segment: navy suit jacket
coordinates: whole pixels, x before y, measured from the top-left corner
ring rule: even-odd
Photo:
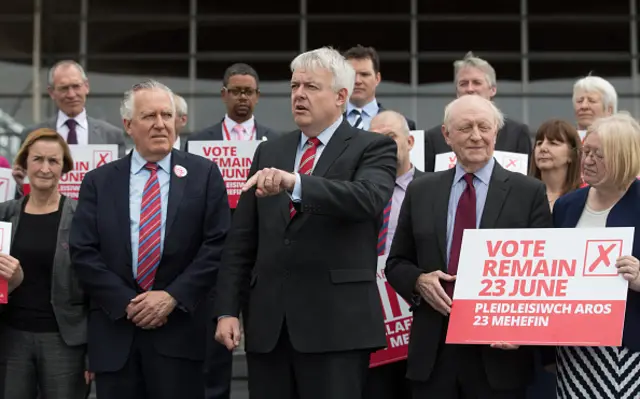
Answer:
[[[185,142],[183,149],[184,151],[188,151],[188,145],[189,141],[219,141],[223,140],[223,131],[222,124],[223,120],[212,126],[206,128],[201,131],[192,133]],[[262,140],[264,136],[268,140],[277,138],[277,133],[271,129],[255,122],[256,132],[256,140]]]
[[[607,218],[606,227],[635,227],[635,233],[631,255],[640,259],[640,181],[635,180],[626,193],[611,210]],[[557,200],[554,206],[553,212],[554,228],[575,228],[578,222],[586,204],[589,187],[584,187],[565,195]],[[640,293],[629,289],[628,293],[622,345],[633,351],[640,351]]]
[[[169,316],[166,324],[147,333],[158,353],[165,356],[196,360],[204,359],[206,338],[205,322],[209,319],[204,299],[216,280],[224,241],[230,224],[230,212],[224,183],[219,170],[212,162],[202,157],[173,149],[171,160],[171,172],[163,253],[155,278],[153,290],[166,290],[179,304]],[[141,292],[133,277],[130,231],[129,193],[131,154],[87,173],[81,185],[78,204],[72,225],[69,243],[72,263],[91,301],[88,319],[88,348],[91,370],[95,372],[112,372],[121,369],[128,358],[137,327],[126,318],[126,308],[130,301]],[[180,179],[173,171],[174,165],[182,165],[188,174]]]

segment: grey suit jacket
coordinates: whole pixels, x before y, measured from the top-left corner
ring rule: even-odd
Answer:
[[[89,134],[88,137],[89,144],[118,144],[119,158],[124,158],[126,149],[125,142],[124,131],[105,121],[97,119],[87,116]],[[57,129],[57,115],[43,123],[27,127],[21,133],[23,143],[30,132],[40,128],[49,128],[55,130]]]
[[[58,232],[56,250],[53,261],[51,301],[61,335],[67,345],[74,346],[86,344],[87,340],[87,319],[89,306],[84,290],[76,276],[71,264],[68,241],[72,221],[77,205],[77,201],[67,197],[64,202]],[[0,203],[0,220],[12,223],[12,243],[20,221],[20,216],[23,203],[26,197]]]

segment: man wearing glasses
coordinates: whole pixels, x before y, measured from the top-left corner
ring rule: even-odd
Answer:
[[[221,92],[222,99],[226,106],[227,112],[222,121],[201,131],[191,135],[185,144],[185,151],[188,151],[188,141],[233,140],[261,140],[274,138],[276,133],[272,130],[256,122],[253,115],[254,109],[259,100],[260,92],[258,87],[259,81],[257,73],[251,66],[243,63],[232,64],[225,72]]]

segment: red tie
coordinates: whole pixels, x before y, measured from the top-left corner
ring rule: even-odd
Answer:
[[[456,275],[457,273],[461,248],[463,232],[466,229],[476,229],[476,193],[473,184],[474,175],[471,173],[465,173],[464,178],[467,184],[461,196],[457,205],[454,228],[451,246],[447,273],[450,275]],[[445,290],[451,298],[453,295],[454,283],[445,283]]]
[[[384,255],[386,247],[387,236],[389,224],[392,203],[392,199],[390,199],[387,204],[384,210],[383,215],[383,223],[381,228],[379,232],[377,247],[377,252],[378,256]]]
[[[160,262],[161,252],[161,225],[162,221],[161,208],[161,197],[160,186],[157,175],[158,165],[154,163],[147,163],[144,167],[150,171],[150,176],[145,185],[141,205],[139,228],[139,244],[137,274],[136,280],[141,288],[146,291],[152,287],[157,268]]]
[[[299,166],[298,173],[303,174],[309,175],[312,173],[316,154],[317,148],[322,142],[316,137],[307,139],[307,148],[303,154]],[[289,206],[290,214],[291,219],[296,215],[296,211],[291,201]]]

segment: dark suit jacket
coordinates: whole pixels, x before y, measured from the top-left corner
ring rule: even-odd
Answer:
[[[62,339],[68,346],[75,346],[85,344],[87,340],[87,325],[88,303],[85,293],[75,272],[72,268],[69,252],[69,237],[72,220],[78,203],[70,198],[66,198],[64,202],[58,230],[56,249],[53,261],[51,302]],[[20,222],[21,211],[26,197],[0,203],[0,220],[12,223],[12,242]]]
[[[332,137],[318,160],[312,175],[301,175],[302,202],[295,206],[298,212],[292,220],[289,215],[289,196],[285,193],[265,198],[257,198],[253,188],[242,195],[233,218],[233,225],[226,244],[217,289],[215,316],[229,315],[238,316],[243,302],[242,287],[250,286],[248,311],[245,315],[246,347],[247,352],[268,353],[274,349],[285,319],[292,345],[300,353],[318,353],[383,348],[386,343],[382,311],[376,283],[376,246],[380,216],[393,191],[396,167],[396,145],[390,138],[351,127],[345,120]],[[256,152],[250,174],[269,166],[292,172],[301,135],[299,130],[262,143]]]
[[[635,227],[636,231],[631,255],[640,259],[640,238],[637,233],[640,229],[640,181],[634,180],[627,192],[610,211],[607,220],[606,227]],[[589,187],[584,187],[563,196],[556,201],[553,211],[553,222],[555,228],[575,228],[578,222],[586,204]],[[640,351],[640,293],[630,290],[628,292],[623,334],[622,345],[636,352]]]
[[[505,123],[502,129],[499,130],[495,147],[495,150],[502,151],[526,154],[531,158],[532,152],[532,140],[527,126],[511,119],[505,118]],[[447,144],[442,133],[441,125],[438,125],[425,132],[425,172],[434,172],[436,154],[445,153],[452,151],[451,147]]]
[[[97,119],[87,116],[88,128],[89,132],[88,137],[88,144],[117,144],[120,158],[124,157],[126,149],[124,134],[124,130],[116,127],[105,121]],[[25,128],[21,134],[23,142],[30,133],[39,128],[49,128],[55,130],[57,129],[57,115],[43,123]]]
[[[183,147],[184,151],[188,151],[188,143],[191,141],[203,141],[224,140],[222,124],[224,120],[224,117],[220,122],[201,131],[192,133],[185,141]],[[265,136],[267,140],[271,140],[277,137],[277,133],[271,129],[255,122],[256,132],[256,140],[262,140]]]
[[[204,158],[173,149],[171,160],[172,169],[167,207],[166,226],[163,255],[156,273],[153,290],[166,290],[178,303],[165,325],[150,332],[156,351],[165,356],[198,360],[202,360],[205,352],[205,341],[213,337],[205,337],[205,324],[208,319],[204,298],[215,282],[223,245],[229,225],[229,208],[224,182],[216,165]],[[129,195],[131,155],[110,163],[85,174],[79,194],[79,201],[70,236],[71,259],[91,301],[88,332],[89,358],[94,372],[110,372],[121,369],[128,358],[136,326],[126,319],[125,310],[130,301],[141,292],[133,278],[130,236]],[[182,165],[189,173],[183,178],[178,178],[172,170],[175,165]]]
[[[387,262],[385,273],[388,281],[399,294],[409,301],[413,301],[415,284],[420,274],[441,270],[446,272],[446,232],[448,203],[455,170],[450,170],[426,174],[409,185],[401,210],[398,224]],[[552,220],[543,183],[530,177],[508,171],[496,163],[490,182],[480,227],[486,229],[537,228],[551,228]],[[443,324],[449,321],[424,301],[420,300],[414,310],[409,347],[407,377],[412,380],[427,381],[434,367],[439,367],[435,362],[439,346],[444,344]],[[524,347],[511,351],[490,348],[486,345],[483,349],[483,358],[489,383],[496,389],[513,389],[524,386],[533,376],[534,357],[532,347]]]

